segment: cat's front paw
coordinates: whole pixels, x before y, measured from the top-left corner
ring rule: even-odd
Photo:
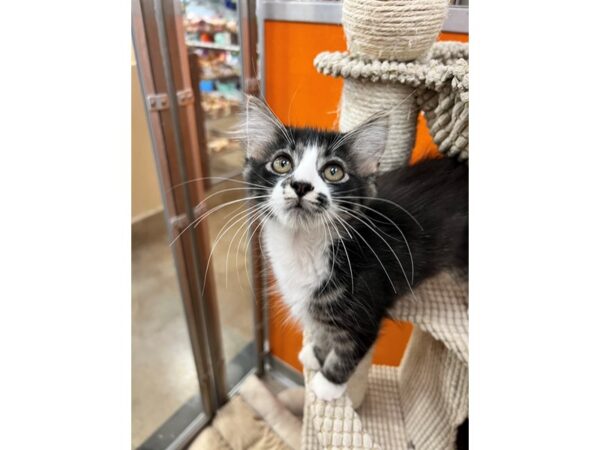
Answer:
[[[341,397],[345,392],[347,387],[347,383],[339,384],[334,383],[326,379],[324,375],[319,371],[312,379],[309,384],[310,389],[314,392],[318,399],[327,401],[331,401]]]
[[[317,358],[316,358],[312,344],[305,344],[298,355],[298,358],[305,368],[312,370],[320,370],[320,364]]]

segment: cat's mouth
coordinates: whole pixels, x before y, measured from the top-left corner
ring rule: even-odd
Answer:
[[[309,209],[309,207],[312,202],[306,199],[298,198],[293,200],[292,199],[293,204],[292,208],[295,209]]]
[[[301,198],[288,196],[284,196],[284,201],[285,209],[287,210],[304,209],[304,205],[306,201]]]
[[[283,213],[287,218],[289,220],[295,221],[299,221],[299,223],[305,223],[307,220],[310,221],[317,218],[316,217],[319,213],[317,205],[310,201],[305,199],[294,199],[293,201],[289,199]]]
[[[289,199],[288,204],[287,211],[293,211],[299,213],[303,211],[309,212],[313,213],[317,206],[315,203],[305,199],[299,198],[297,199]]]
[[[323,208],[319,206],[319,203],[311,199],[286,196],[280,210],[281,217],[286,223],[296,225],[311,225],[320,213]]]
[[[297,202],[292,205],[288,207],[288,211],[293,213],[300,214],[307,213],[311,212],[307,206],[301,202]]]

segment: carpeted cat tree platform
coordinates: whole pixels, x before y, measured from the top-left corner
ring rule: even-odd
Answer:
[[[415,326],[407,350],[399,367],[371,365],[371,352],[359,366],[350,381],[347,394],[331,403],[319,400],[306,388],[302,434],[302,449],[353,449],[442,450],[454,448],[457,428],[468,415],[468,284],[463,278],[445,273],[421,285],[415,291],[416,299],[411,296],[400,300],[392,314],[395,319],[412,322]],[[320,53],[314,60],[315,68],[323,74],[343,78],[344,84],[340,108],[340,130],[347,131],[377,112],[391,110],[390,131],[379,170],[386,171],[408,164],[415,139],[417,116],[423,112],[434,141],[443,154],[466,162],[468,155],[468,45],[456,42],[435,42],[447,13],[448,0],[345,0],[343,4],[343,24],[349,52]],[[305,370],[305,386],[314,375],[313,371]]]

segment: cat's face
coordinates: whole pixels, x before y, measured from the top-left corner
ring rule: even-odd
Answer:
[[[249,185],[250,194],[261,207],[264,217],[270,217],[291,228],[310,228],[321,225],[334,223],[348,214],[347,210],[353,210],[352,202],[361,202],[360,198],[374,195],[374,178],[387,136],[387,116],[374,117],[354,130],[344,134],[304,129],[286,128],[259,99],[249,97],[246,119],[242,125],[247,154],[244,176]]]

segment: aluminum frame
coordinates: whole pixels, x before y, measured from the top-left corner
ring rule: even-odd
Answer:
[[[182,242],[177,242],[172,248],[178,282],[185,311],[189,335],[195,362],[200,391],[202,395],[204,409],[207,415],[211,416],[215,410],[212,390],[209,383],[208,366],[208,353],[198,334],[200,332],[194,319],[193,306],[193,295],[189,288],[189,283],[186,268],[186,261]],[[144,96],[156,94],[156,87],[151,68],[151,60],[144,23],[145,19],[142,9],[142,0],[132,0],[133,40],[141,86]],[[159,180],[161,186],[173,186],[174,184],[169,168],[169,164],[166,154],[166,140],[161,118],[162,111],[149,111],[146,107],[146,113],[151,135],[153,151]],[[173,193],[163,188],[160,189],[164,207],[165,220],[170,240],[175,238],[171,219],[179,214]]]
[[[208,347],[209,364],[212,370],[208,370],[208,377],[213,390],[211,397],[213,404],[212,410],[216,411],[220,405],[226,401],[226,393],[221,374],[224,374],[221,338],[220,334],[210,330],[211,326],[210,321],[215,321],[215,317],[208,309],[208,303],[216,300],[205,295],[205,274],[211,275],[205,259],[200,253],[200,244],[198,236],[195,232],[189,233],[191,241],[191,268],[194,274],[193,281],[196,289],[199,294],[197,311],[198,315],[199,327],[205,346]],[[158,40],[168,97],[172,106],[168,111],[174,129],[175,151],[183,199],[184,209],[187,224],[193,223],[196,218],[195,209],[189,183],[193,179],[188,176],[185,151],[182,138],[182,129],[178,108],[177,90],[173,77],[171,57],[166,24],[162,0],[154,0],[154,7],[158,33]],[[171,2],[175,6],[174,17],[180,16],[177,12],[179,4],[178,2]],[[187,63],[187,51],[181,59],[180,64]],[[183,72],[189,73],[189,69]]]

